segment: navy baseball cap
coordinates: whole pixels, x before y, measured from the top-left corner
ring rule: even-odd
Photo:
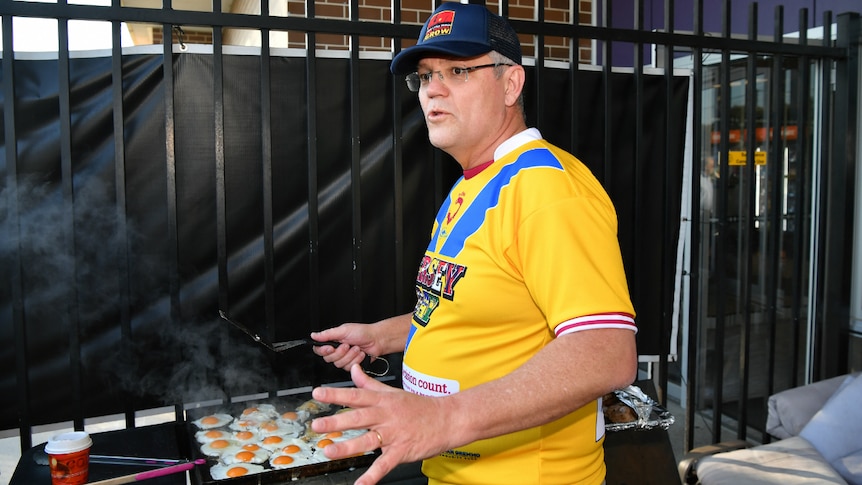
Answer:
[[[473,57],[492,51],[496,51],[518,64],[522,62],[521,46],[516,33],[510,24],[502,17],[492,13],[484,5],[447,2],[440,5],[431,15],[422,27],[416,45],[404,49],[393,58],[390,69],[393,74],[404,74],[414,71],[421,58],[442,54],[456,57]]]

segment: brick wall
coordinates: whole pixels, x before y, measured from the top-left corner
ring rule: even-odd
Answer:
[[[542,0],[545,21],[570,25],[575,15],[581,24],[591,24],[593,16],[593,0]],[[421,25],[434,9],[435,0],[401,0],[401,23]],[[358,16],[359,21],[392,22],[391,0],[360,0]],[[350,19],[350,0],[316,0],[314,5],[316,18]],[[547,59],[569,61],[572,46],[571,38],[545,36],[544,41],[544,54]],[[513,19],[534,20],[538,18],[535,0],[510,0],[508,16]],[[346,50],[350,42],[349,36],[319,33],[316,37],[316,48],[320,50]],[[255,32],[225,32],[225,44],[260,45],[259,34]],[[306,49],[306,37],[304,32],[289,32],[279,37],[281,46],[271,39],[272,46]],[[360,50],[390,52],[392,39],[375,37],[360,37]],[[305,0],[286,0],[286,12],[274,12],[271,14],[303,17],[307,16]],[[206,31],[184,29],[184,42],[189,43],[212,43],[212,34]],[[259,1],[235,0],[232,11],[236,13],[259,14]],[[580,63],[590,63],[592,55],[592,42],[588,39],[578,39],[578,58]],[[536,42],[533,36],[520,34],[524,57],[536,57]],[[161,29],[157,27],[153,29],[153,43],[161,43]],[[490,0],[485,3],[493,11],[499,11],[499,0]],[[415,44],[415,39],[403,39],[401,48]],[[175,31],[174,40],[178,41]]]

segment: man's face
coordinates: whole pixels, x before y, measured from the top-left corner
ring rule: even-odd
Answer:
[[[498,80],[494,68],[479,69],[468,73],[466,82],[452,76],[452,67],[469,67],[493,63],[489,55],[466,59],[426,58],[420,61],[417,70],[420,74],[435,71],[429,83],[419,89],[419,100],[425,116],[430,142],[451,155],[464,166],[483,162],[488,160],[473,160],[477,156],[481,156],[498,138],[506,116],[504,76]],[[443,72],[443,82],[436,71]]]

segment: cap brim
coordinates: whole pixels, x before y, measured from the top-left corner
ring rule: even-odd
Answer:
[[[390,68],[391,74],[406,74],[414,71],[420,60],[424,58],[440,55],[466,58],[477,56],[491,51],[489,45],[468,43],[463,41],[454,41],[450,42],[438,41],[431,44],[425,45],[416,45],[403,50],[393,58]]]

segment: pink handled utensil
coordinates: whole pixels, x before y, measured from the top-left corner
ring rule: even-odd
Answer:
[[[154,470],[103,480],[95,482],[89,482],[88,485],[117,485],[130,483],[149,479],[186,471],[191,469],[198,465],[206,463],[205,459],[197,459],[196,461],[161,468]]]

